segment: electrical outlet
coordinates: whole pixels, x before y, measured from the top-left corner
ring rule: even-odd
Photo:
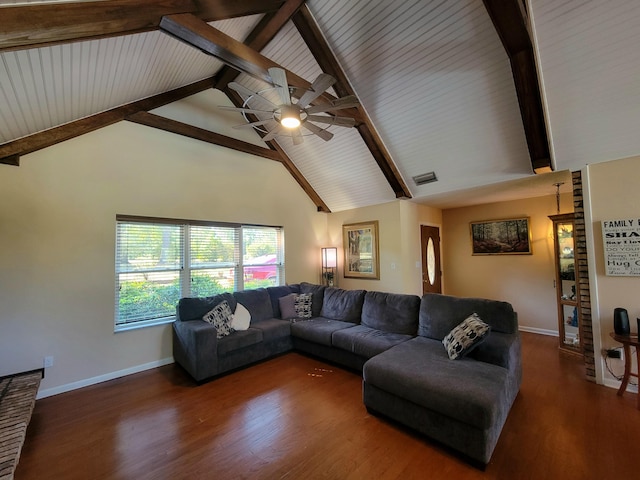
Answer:
[[[621,359],[621,352],[619,349],[615,348],[613,349],[606,349],[606,356],[609,358]]]
[[[52,356],[46,356],[45,358],[44,356],[43,364],[44,368],[48,368],[53,366],[54,362],[54,357]]]

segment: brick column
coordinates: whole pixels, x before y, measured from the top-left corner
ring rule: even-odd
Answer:
[[[595,373],[595,357],[593,339],[592,321],[590,297],[589,272],[587,257],[587,247],[584,214],[584,210],[581,171],[572,172],[574,211],[574,232],[576,261],[578,270],[576,279],[578,283],[581,318],[581,341],[583,346],[584,360],[586,371],[586,378],[590,381],[595,382],[596,378]]]

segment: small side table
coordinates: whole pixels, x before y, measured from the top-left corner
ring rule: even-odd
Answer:
[[[636,357],[637,363],[640,369],[640,341],[637,334],[627,335],[619,335],[611,331],[610,335],[613,339],[623,345],[625,361],[625,368],[622,383],[616,395],[622,396],[628,385],[630,376],[633,376],[640,379],[638,373],[631,373],[631,355],[630,351],[632,346],[636,348]],[[640,390],[637,396],[637,407],[640,411]]]

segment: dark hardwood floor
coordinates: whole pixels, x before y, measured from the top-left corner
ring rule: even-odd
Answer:
[[[15,478],[19,480],[32,479],[376,479],[631,479],[640,476],[640,411],[636,410],[634,394],[617,397],[615,390],[584,381],[582,364],[576,359],[558,354],[556,338],[524,333],[523,338],[524,381],[489,465],[484,471],[468,464],[453,452],[387,420],[368,414],[361,400],[361,376],[293,352],[196,387],[179,367],[172,365],[37,401]]]

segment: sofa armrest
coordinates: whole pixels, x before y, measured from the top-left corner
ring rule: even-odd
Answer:
[[[173,325],[173,354],[176,362],[180,364],[196,381],[201,381],[216,374],[218,370],[217,349],[217,332],[214,326],[206,322],[199,320],[191,321],[176,321]]]

